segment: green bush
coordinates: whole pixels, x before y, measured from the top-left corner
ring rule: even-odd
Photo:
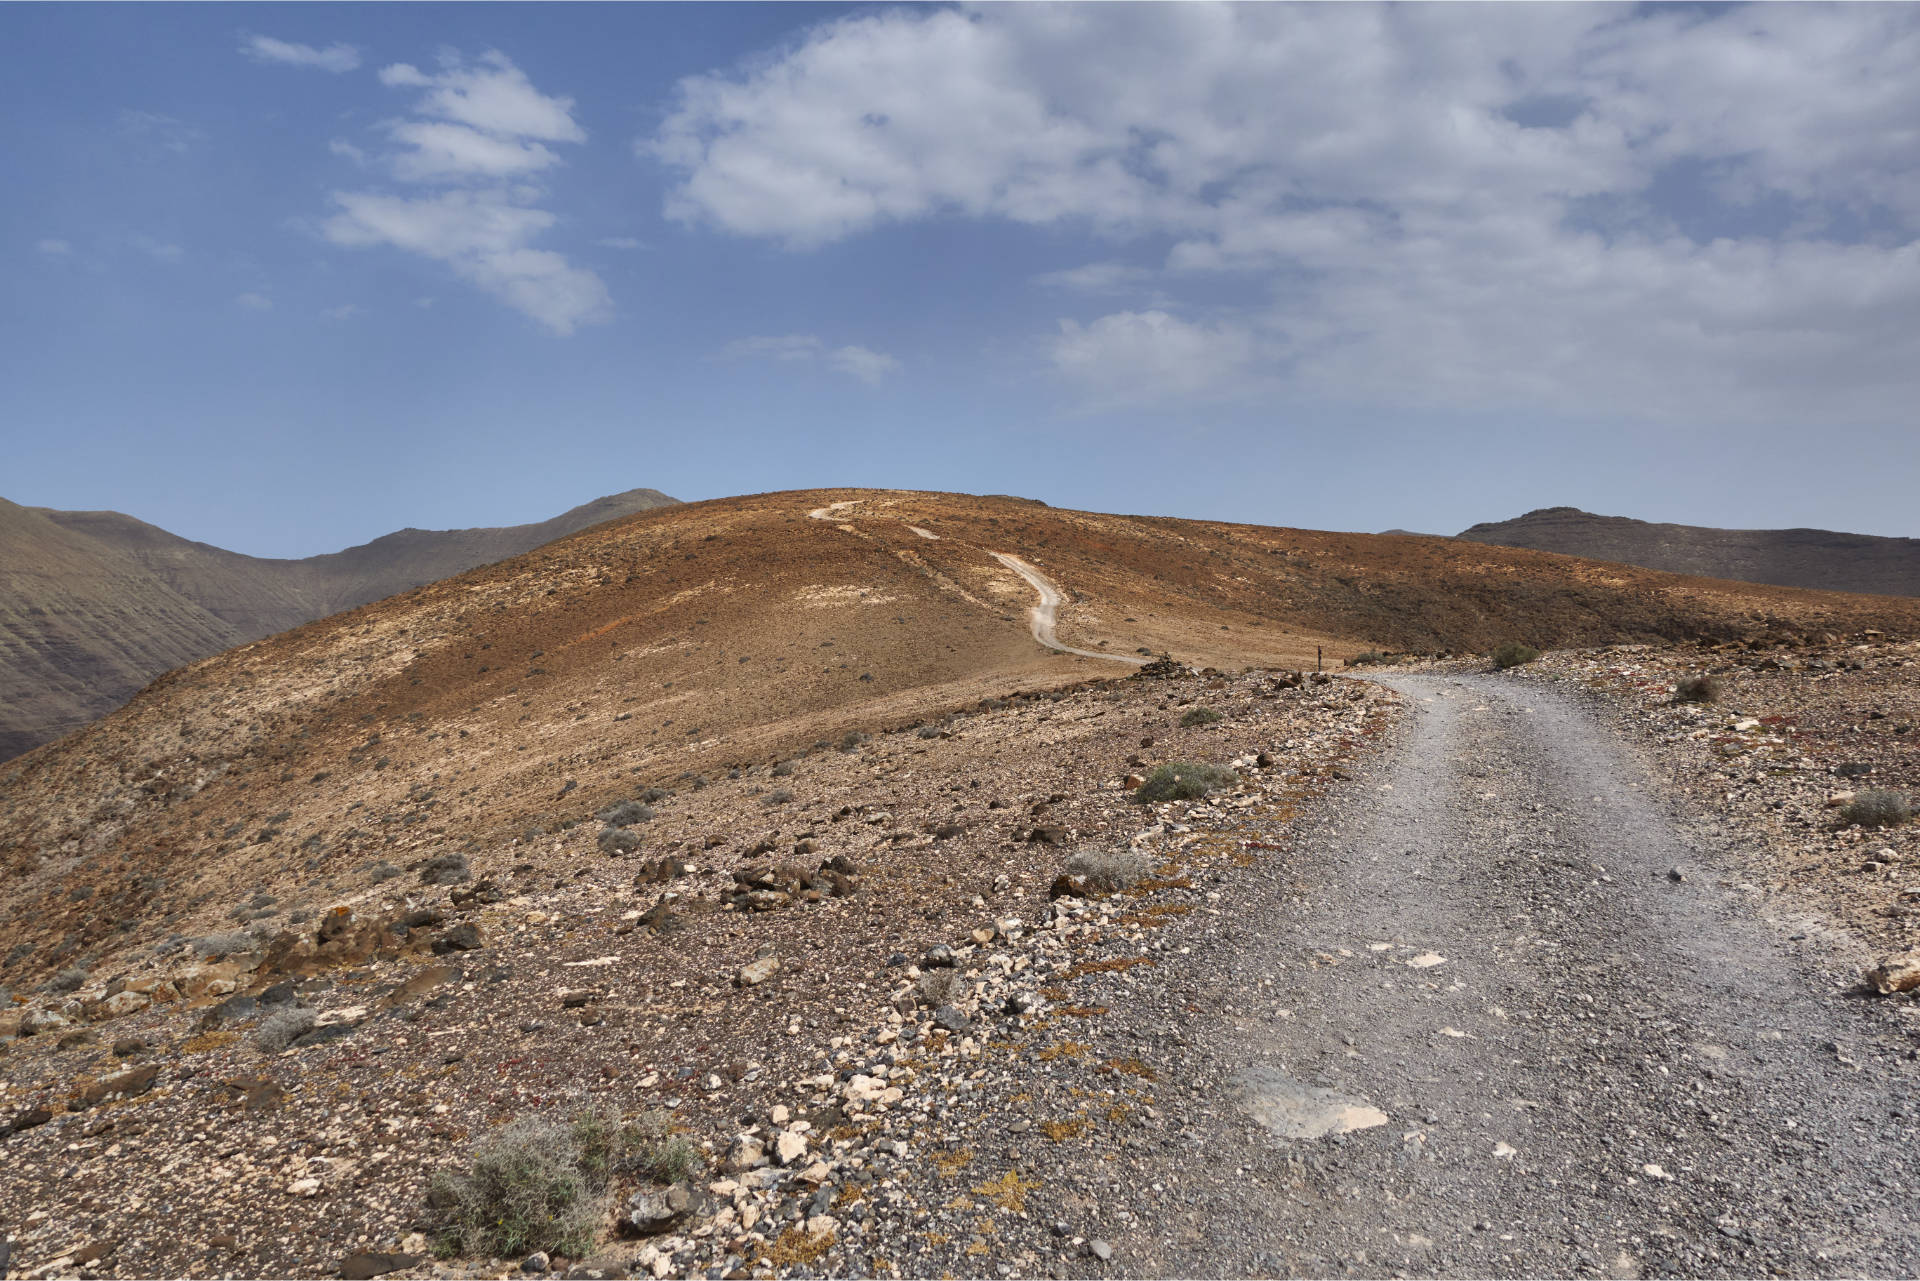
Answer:
[[[1674,699],[1675,703],[1710,703],[1716,701],[1722,692],[1721,682],[1715,677],[1707,673],[1684,678],[1677,683]]]
[[[1206,763],[1188,762],[1170,762],[1153,768],[1135,795],[1142,804],[1172,800],[1198,799],[1216,788],[1230,786],[1238,781],[1238,776],[1232,770]]]
[[[1535,661],[1540,655],[1538,650],[1530,646],[1516,642],[1509,642],[1497,648],[1492,655],[1492,661],[1496,669],[1505,670]]]
[[[1223,719],[1222,714],[1214,709],[1202,706],[1196,706],[1184,714],[1179,722],[1182,727],[1197,727],[1215,723]]]
[[[437,1249],[444,1257],[459,1253],[488,1258],[520,1258],[539,1250],[576,1258],[588,1254],[608,1214],[608,1191],[612,1177],[635,1139],[631,1129],[600,1113],[589,1111],[564,1124],[530,1116],[509,1123],[477,1142],[464,1170],[443,1169],[435,1173],[429,1187],[428,1203],[438,1220]]]
[[[1899,826],[1912,819],[1911,801],[1904,793],[1882,789],[1860,791],[1841,811],[1842,822],[1872,828]]]

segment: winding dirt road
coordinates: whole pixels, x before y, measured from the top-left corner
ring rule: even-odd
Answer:
[[[1029,611],[1032,633],[1038,644],[1056,651],[1086,657],[1124,662],[1137,666],[1146,665],[1147,659],[1134,656],[1115,654],[1065,645],[1056,638],[1057,608],[1065,596],[1059,588],[1032,566],[1018,557],[1003,552],[989,552],[991,556],[1018,574],[1036,590],[1040,599]]]

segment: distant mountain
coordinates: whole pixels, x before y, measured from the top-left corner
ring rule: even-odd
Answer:
[[[444,531],[402,530],[345,551],[301,559],[258,559],[187,539],[120,513],[23,507],[0,498],[0,761],[75,729],[116,708],[153,678],[169,669],[301,624],[513,556],[606,520],[678,502],[654,489],[637,489],[595,500],[539,524]]]
[[[1738,530],[1659,523],[1593,514],[1569,506],[1539,509],[1508,521],[1478,524],[1458,535],[1460,539],[1495,545],[1540,550],[1689,575],[1782,586],[1899,596],[1920,596],[1920,539],[1873,536],[1814,529]]]

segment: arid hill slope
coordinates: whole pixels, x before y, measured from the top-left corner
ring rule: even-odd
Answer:
[[[26,508],[0,500],[0,761],[70,731],[119,705],[146,682],[171,667],[480,565],[505,559],[599,522],[675,502],[654,489],[638,489],[594,500],[538,525],[441,531],[403,530],[341,552],[301,559],[259,559],[186,539],[118,512]]]
[[[243,890],[311,902],[336,894],[354,868],[446,850],[494,848],[533,827],[585,821],[606,802],[836,741],[850,731],[927,722],[987,697],[1128,673],[1129,666],[1041,650],[1027,630],[1033,590],[990,552],[1021,556],[1066,592],[1059,632],[1066,644],[1130,654],[1145,648],[1220,667],[1311,665],[1317,643],[1334,659],[1368,648],[1477,649],[1517,636],[1544,645],[1813,631],[1920,633],[1920,602],[1814,593],[1684,578],[1454,540],[1351,535],[1063,511],[1014,500],[885,491],[819,491],[746,497],[661,509],[598,526],[525,555],[276,636],[168,674],[114,715],[0,772],[0,943],[14,948],[0,981],[18,986],[65,962],[222,927]]]
[[[1815,529],[1739,530],[1647,522],[1629,518],[1597,515],[1569,507],[1538,509],[1508,521],[1478,524],[1458,535],[1461,539],[1497,545],[1528,548],[1678,573],[1773,585],[1889,595],[1920,596],[1920,539],[1871,536]]]

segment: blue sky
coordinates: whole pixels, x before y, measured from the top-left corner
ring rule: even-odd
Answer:
[[[399,528],[533,521],[600,494],[644,484],[689,499],[828,484],[1019,492],[1069,506],[1333,528],[1454,530],[1544,504],[1735,527],[1808,524],[1913,536],[1920,479],[1920,9],[1904,6],[1374,8],[310,5],[0,7],[0,280],[0,495],[25,504],[119,510],[254,555],[310,555]]]

